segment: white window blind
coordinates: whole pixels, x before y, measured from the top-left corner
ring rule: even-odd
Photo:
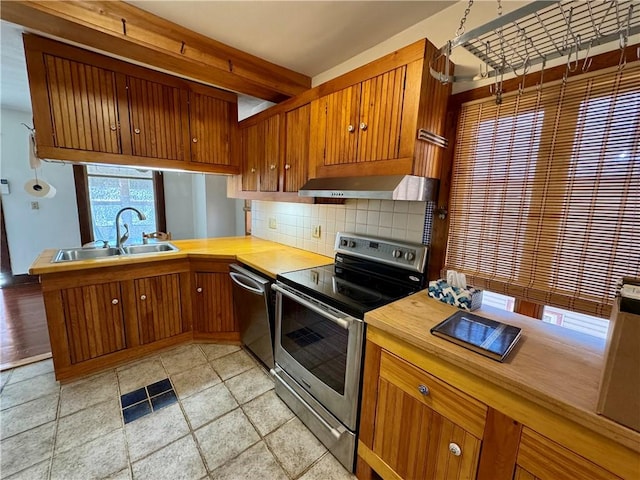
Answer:
[[[640,61],[622,69],[608,69],[526,90],[522,94],[504,95],[502,105],[496,105],[494,98],[463,104],[460,114],[453,169],[450,208],[450,227],[445,268],[465,272],[472,285],[539,303],[608,317],[617,282],[624,276],[638,276],[640,272]]]

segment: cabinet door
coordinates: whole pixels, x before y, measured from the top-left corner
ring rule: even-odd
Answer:
[[[61,291],[65,322],[69,344],[69,350],[72,364],[78,363],[126,348],[121,291],[119,282],[110,283],[65,289]]]
[[[360,84],[329,94],[321,99],[320,107],[325,109],[324,121],[325,125],[318,126],[320,132],[324,132],[324,142],[321,141],[324,152],[324,165],[330,165],[354,163],[357,157],[360,95]]]
[[[122,153],[119,123],[119,115],[116,88],[116,74],[112,71],[75,61],[47,54],[43,54],[54,147],[110,153]]]
[[[563,446],[524,426],[518,451],[516,473],[514,479],[519,480],[620,480],[620,477],[613,474]]]
[[[142,278],[134,280],[134,285],[140,343],[146,344],[183,333],[181,309],[180,280],[180,274],[170,274],[153,277]]]
[[[367,162],[399,158],[400,139],[406,70],[406,65],[363,82],[361,88],[360,108],[358,128],[358,143],[357,162]]]
[[[190,110],[191,155],[192,162],[221,165],[231,165],[231,142],[232,130],[235,126],[236,115],[233,115],[232,108],[237,108],[235,104],[211,96],[191,91],[189,100]]]
[[[373,451],[402,478],[411,479],[427,479],[432,480],[475,479],[479,460],[480,440],[411,396],[395,385],[381,378],[379,385]],[[455,444],[460,450],[459,454],[452,453],[449,448]]]
[[[278,191],[279,170],[280,160],[280,115],[275,115],[264,120],[259,123],[259,136],[261,140],[262,151],[259,156],[260,160],[260,166],[259,187],[261,192],[274,192]]]
[[[248,127],[241,130],[242,158],[242,164],[241,168],[242,176],[242,191],[257,191],[258,183],[258,173],[261,160],[261,148],[259,130],[260,132],[259,123]]]
[[[234,314],[233,309],[232,284],[228,273],[219,273],[197,272],[195,276],[196,293],[195,294],[195,331],[201,333],[238,332],[239,330]]]
[[[285,138],[284,175],[283,192],[297,192],[308,179],[308,175],[310,128],[310,116],[311,106],[307,104],[285,114]]]
[[[185,160],[188,147],[185,141],[188,137],[187,108],[187,92],[175,87],[129,76],[127,80],[128,99],[130,112],[130,121],[133,155],[140,156],[176,160]]]

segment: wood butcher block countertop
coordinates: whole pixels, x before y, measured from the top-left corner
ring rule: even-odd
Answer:
[[[431,328],[458,310],[439,301],[429,298],[425,290],[398,301],[367,313],[364,318],[369,327],[368,332],[369,338],[378,344],[388,340],[408,357],[418,358],[422,357],[453,366],[451,373],[452,383],[480,400],[525,424],[529,424],[529,415],[541,407],[559,418],[566,419],[623,445],[635,452],[631,457],[640,472],[640,433],[634,431],[595,413],[600,381],[604,363],[605,341],[520,315],[489,307],[478,310],[473,313],[520,327],[524,335],[503,364],[430,334]],[[457,385],[455,380],[469,374],[477,381],[469,390],[463,380]],[[519,408],[522,403],[511,399],[525,399],[532,407],[528,412]],[[553,428],[552,422],[547,426],[551,437]],[[495,392],[505,392],[500,399]],[[492,387],[485,389],[483,384]]]
[[[33,275],[42,275],[132,264],[136,264],[184,258],[235,260],[250,266],[274,279],[278,273],[334,263],[332,258],[251,236],[217,238],[170,241],[180,250],[170,253],[129,255],[123,255],[105,258],[55,263],[51,262],[58,249],[50,249],[43,251],[33,263],[30,268],[29,273]]]

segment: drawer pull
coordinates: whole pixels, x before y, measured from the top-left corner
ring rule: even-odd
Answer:
[[[291,167],[289,164],[285,164],[284,168],[286,169],[284,170],[289,170]]]
[[[365,131],[366,131],[368,127],[367,123],[363,122],[361,123],[360,124],[360,130]]]
[[[198,141],[199,140],[195,137],[193,138],[192,139],[192,143],[197,143]]]
[[[426,396],[430,394],[430,391],[428,387],[422,384],[418,386],[418,390],[422,395]]]
[[[117,298],[113,298],[115,299],[112,299],[111,303],[114,305],[116,305],[120,302],[119,301]]]
[[[352,125],[348,125],[347,129],[348,133],[349,131],[350,133],[355,131],[355,127]]]
[[[138,128],[135,128],[134,131],[135,134],[140,134],[141,132],[142,131]]]
[[[112,124],[110,127],[110,128],[112,131],[116,131],[117,129],[116,125]]]
[[[462,453],[460,446],[455,443],[450,443],[449,446],[449,452],[455,456],[460,456]]]
[[[146,300],[147,296],[143,294],[143,295],[140,296],[140,300],[144,300],[142,301]]]
[[[199,293],[201,293],[203,291],[202,287],[199,287],[195,290]]]

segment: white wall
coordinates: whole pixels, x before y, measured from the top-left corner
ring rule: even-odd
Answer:
[[[163,172],[164,185],[167,232],[171,232],[173,239],[190,239],[195,237],[194,222],[194,207],[192,189],[192,182],[193,174],[178,172]]]
[[[10,185],[10,194],[2,197],[13,275],[28,273],[29,266],[44,249],[72,247],[80,244],[80,236],[73,174],[71,165],[43,162],[42,167],[37,171],[38,177],[46,180],[58,190],[54,198],[36,198],[26,193],[23,187],[26,181],[34,178],[34,171],[29,167],[28,156],[28,132],[21,122],[32,125],[32,113],[4,109],[0,111],[0,175],[8,180]],[[39,210],[33,210],[30,206],[33,201],[38,202]]]
[[[205,221],[206,223],[206,237],[219,237],[232,236],[236,235],[236,204],[243,201],[226,197],[227,185],[227,180],[225,176],[217,175],[205,175],[206,205]]]
[[[426,202],[363,200],[349,199],[342,205],[317,205],[277,202],[252,201],[252,235],[328,256],[333,256],[336,232],[350,232],[416,243],[429,242],[430,229],[426,228],[428,236],[424,239]],[[321,225],[321,236],[318,240],[312,236],[313,226]],[[276,230],[269,227],[269,218],[276,218]]]

